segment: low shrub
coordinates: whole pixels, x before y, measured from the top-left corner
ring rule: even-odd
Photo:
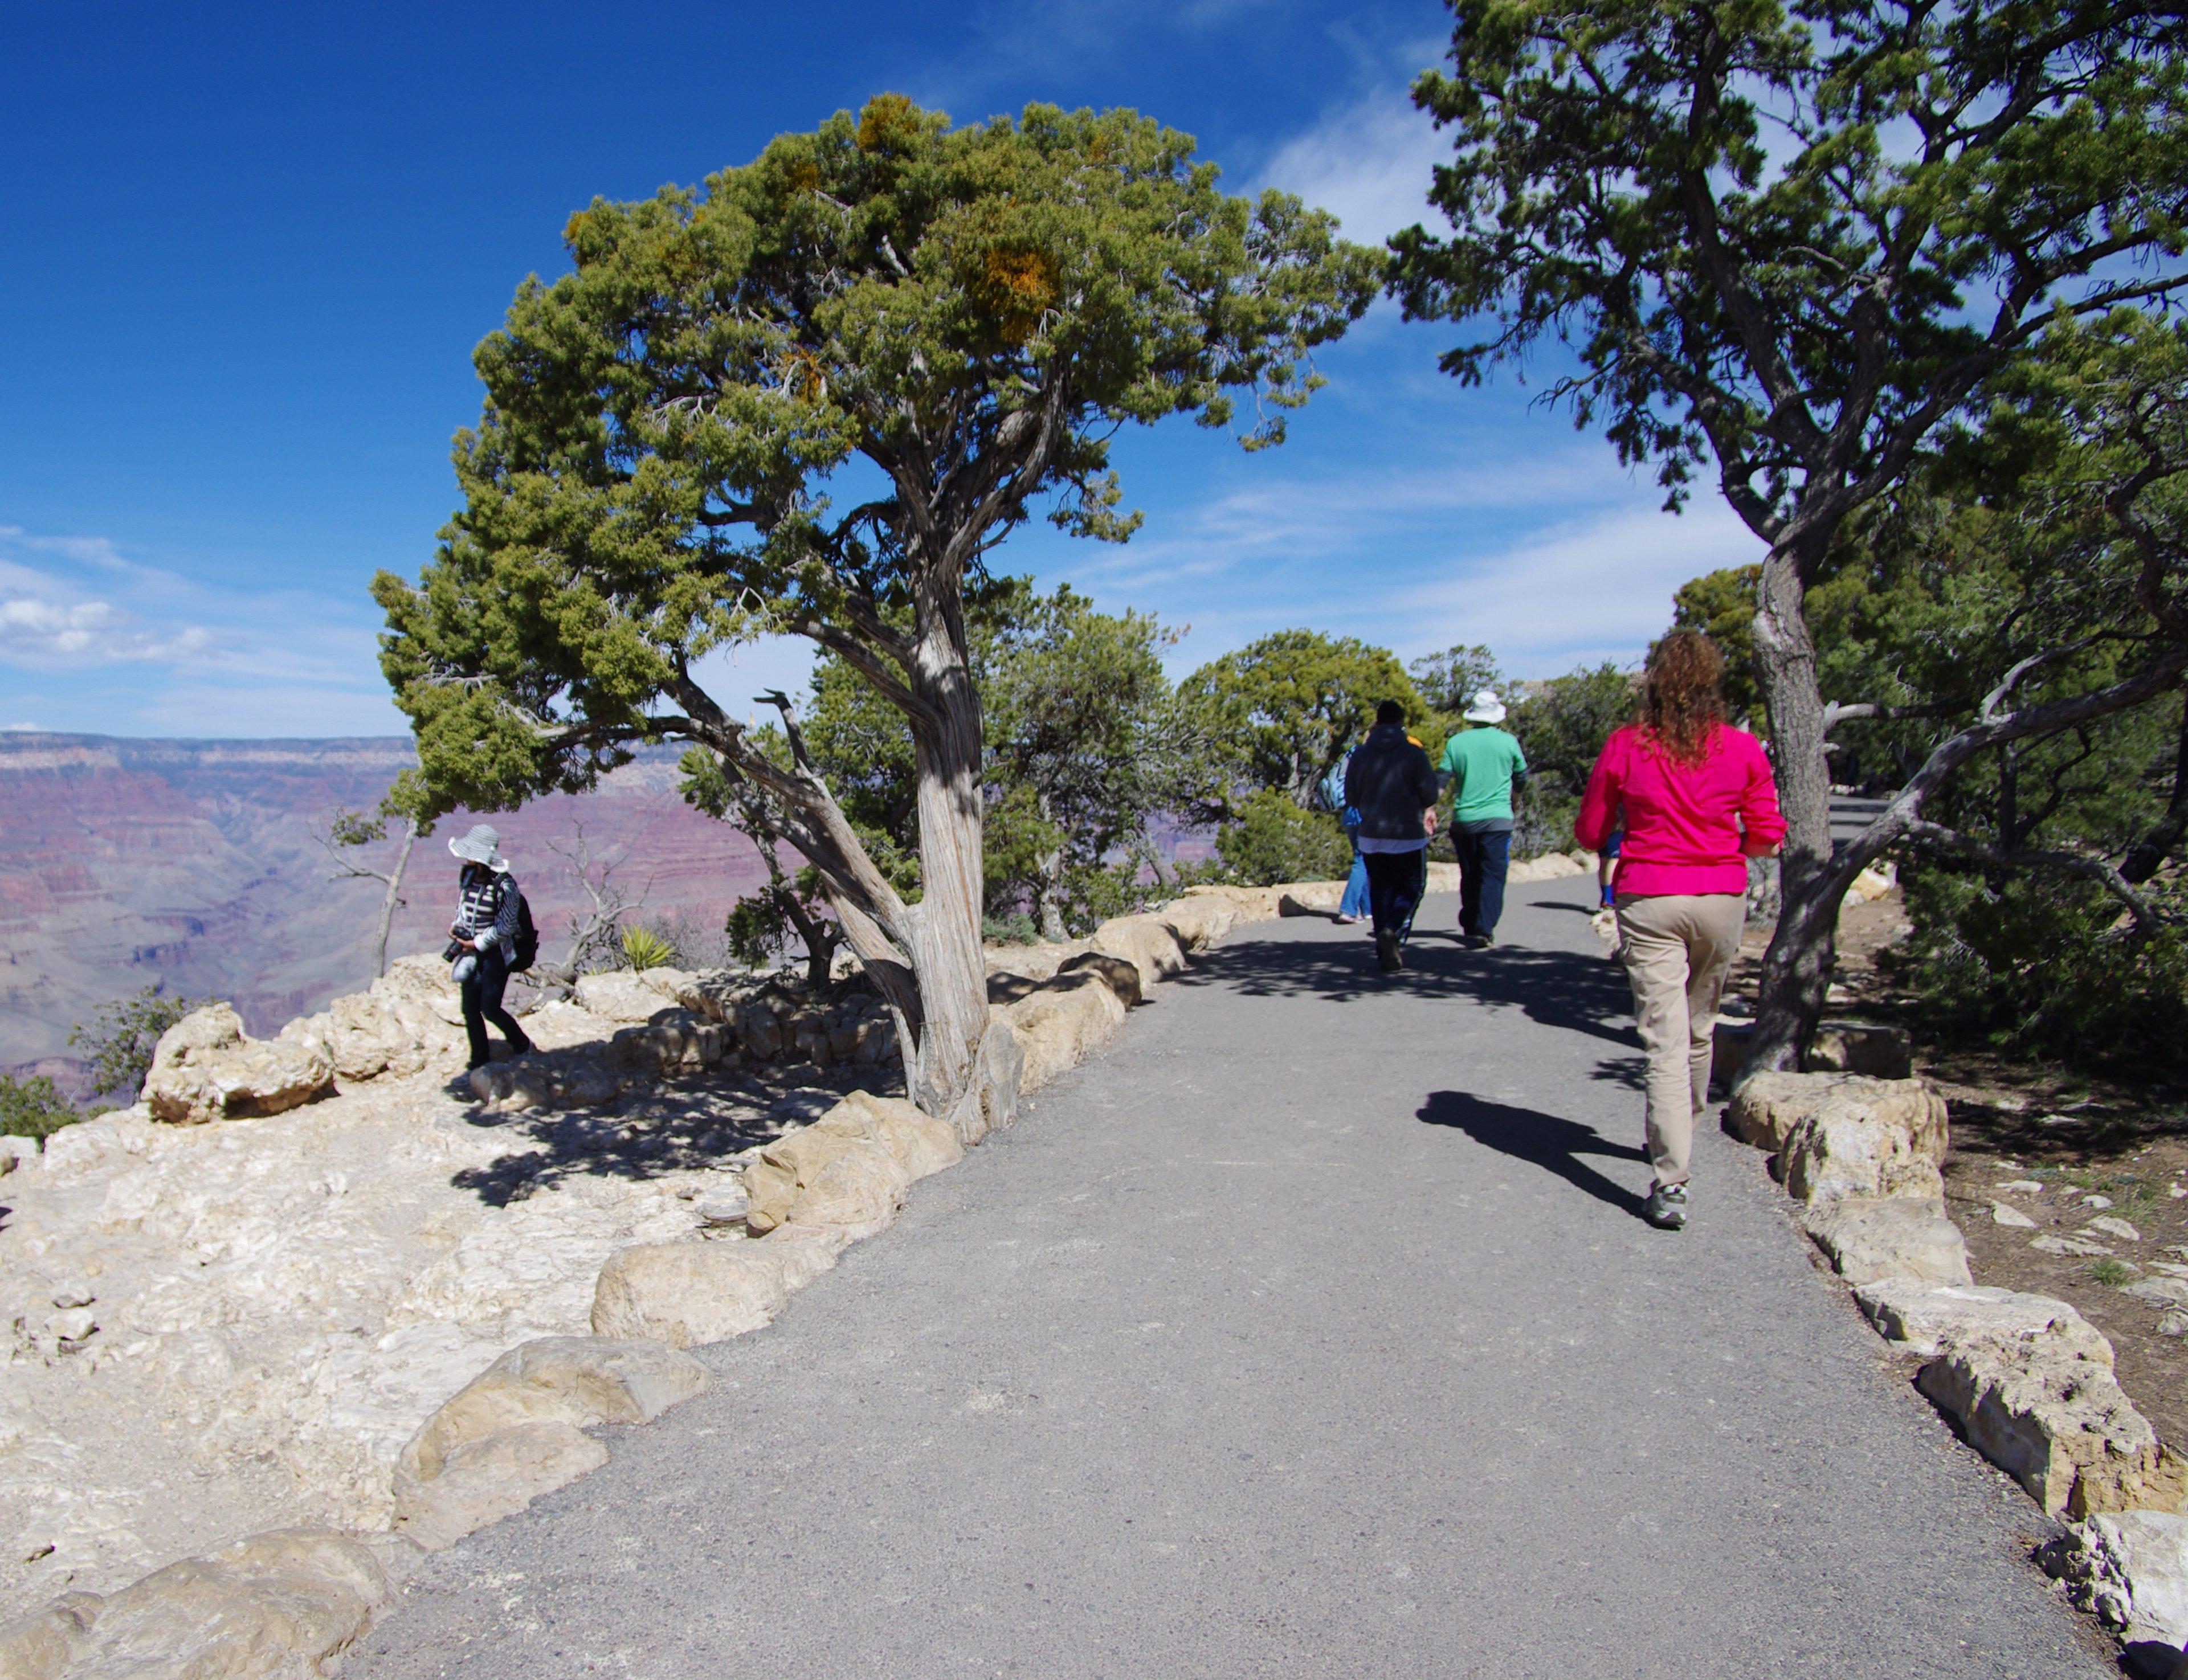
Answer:
[[[1220,831],[1216,846],[1229,879],[1241,885],[1267,886],[1289,882],[1344,878],[1351,868],[1351,847],[1334,815],[1303,809],[1281,792],[1265,790],[1253,794],[1240,809],[1239,819]]]
[[[42,1138],[86,1116],[67,1102],[49,1077],[37,1076],[22,1080],[0,1075],[0,1135]]]

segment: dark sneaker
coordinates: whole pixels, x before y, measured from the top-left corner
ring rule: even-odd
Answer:
[[[520,1037],[510,1044],[510,1054],[512,1059],[527,1056],[534,1052],[536,1046],[527,1037]]]
[[[1375,935],[1379,965],[1384,972],[1399,972],[1403,967],[1400,945],[1396,934],[1386,932]]]
[[[1644,1204],[1644,1217],[1651,1225],[1660,1229],[1678,1230],[1683,1227],[1686,1221],[1688,1207],[1688,1191],[1685,1184],[1672,1185],[1653,1184]]]

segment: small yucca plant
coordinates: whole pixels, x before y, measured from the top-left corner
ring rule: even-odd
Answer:
[[[654,967],[671,966],[678,955],[672,946],[659,935],[643,927],[633,926],[624,931],[622,940],[622,949],[626,961],[634,971],[642,971]]]

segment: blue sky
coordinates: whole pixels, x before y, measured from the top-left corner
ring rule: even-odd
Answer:
[[[448,441],[478,409],[469,355],[527,273],[559,273],[563,221],[596,194],[627,199],[752,156],[770,137],[892,88],[971,121],[1036,99],[1138,108],[1194,133],[1235,189],[1281,185],[1339,212],[1351,236],[1374,240],[1418,217],[1437,138],[1405,99],[1407,82],[1439,52],[1446,14],[1413,0],[1365,8],[1321,0],[1062,0],[1057,4],[740,6],[49,7],[17,10],[0,68],[0,206],[9,234],[0,274],[0,726],[176,736],[303,736],[399,730],[376,669],[367,579],[381,567],[414,575],[454,500]],[[1128,437],[1117,455],[1145,528],[1123,549],[1069,542],[1036,527],[1003,550],[1002,564],[1193,628],[1173,662],[1181,671],[1272,629],[1301,624],[1373,639],[1409,657],[1458,641],[1488,641],[1520,676],[1639,654],[1685,577],[1754,556],[1755,544],[1707,497],[1678,519],[1657,512],[1658,493],[1510,375],[1469,392],[1434,370],[1453,329],[1401,323],[1386,303],[1319,362],[1330,381],[1281,449],[1253,454],[1182,421]],[[770,646],[742,652],[725,692],[796,679],[803,653]]]

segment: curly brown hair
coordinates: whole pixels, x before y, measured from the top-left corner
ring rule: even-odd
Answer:
[[[1640,720],[1644,729],[1673,759],[1690,764],[1701,762],[1716,727],[1723,721],[1724,705],[1720,686],[1723,666],[1721,652],[1706,635],[1692,630],[1673,630],[1654,646],[1647,663]]]

